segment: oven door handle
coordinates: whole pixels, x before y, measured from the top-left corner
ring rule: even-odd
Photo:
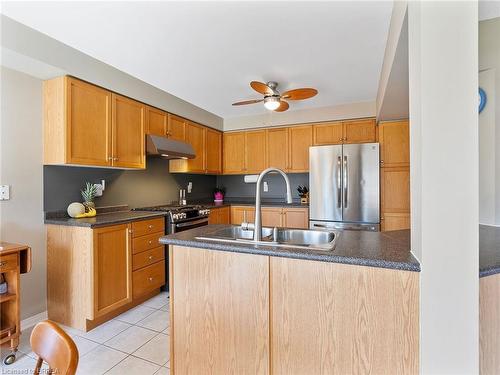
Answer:
[[[188,227],[191,226],[204,223],[204,222],[208,222],[208,218],[202,218],[204,219],[200,219],[193,221],[186,222],[180,223],[175,224],[175,227],[178,228]]]

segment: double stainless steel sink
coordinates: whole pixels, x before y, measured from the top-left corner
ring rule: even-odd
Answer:
[[[304,248],[312,250],[331,251],[334,249],[336,240],[339,232],[334,231],[312,230],[298,229],[262,227],[262,237],[260,241],[254,241],[254,231],[251,229],[246,229],[240,226],[232,226],[226,228],[220,229],[202,236],[196,237],[197,239],[204,240],[223,242],[235,243],[239,244],[243,243],[282,247],[287,247]]]

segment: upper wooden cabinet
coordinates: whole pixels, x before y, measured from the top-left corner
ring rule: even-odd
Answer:
[[[168,127],[168,113],[152,107],[147,107],[147,122],[146,133],[161,136],[166,136]]]
[[[245,173],[259,173],[263,170],[267,168],[267,162],[266,130],[259,130],[257,131],[251,131],[245,132]]]
[[[344,143],[365,143],[376,142],[376,124],[375,119],[362,119],[364,120],[343,121],[344,139]]]
[[[112,96],[111,92],[69,77],[60,77],[43,82],[44,132],[44,164],[72,164],[102,166],[111,166],[111,146]]]
[[[64,76],[43,82],[44,108],[44,164],[67,164],[108,167],[133,168],[145,168],[144,146],[145,122],[146,113],[144,104],[113,94],[109,91],[68,76]]]
[[[218,174],[222,173],[222,133],[213,129],[205,128],[205,151],[206,155],[205,162],[205,170],[207,174]]]
[[[288,153],[289,145],[289,133],[288,128],[279,128],[275,129],[267,129],[267,163],[269,167],[275,167],[287,171],[289,167]]]
[[[185,142],[189,143],[194,149],[196,158],[186,160],[182,159],[170,160],[170,172],[181,173],[210,174],[222,174],[222,157],[221,153],[222,141],[222,133],[213,129],[210,129],[190,121],[186,121],[185,126]]]
[[[245,149],[245,132],[235,132],[231,133],[223,133],[223,174],[237,174],[245,172],[245,160],[246,156]]]
[[[410,161],[409,152],[409,122],[405,119],[404,121],[386,122],[379,124],[380,159],[381,166],[386,167],[396,167],[409,166]]]
[[[376,142],[376,124],[374,119],[361,119],[363,120],[344,121],[316,124],[313,125],[313,145],[319,145],[347,144],[352,143],[365,143]]]
[[[309,172],[309,147],[312,146],[313,139],[312,134],[312,128],[311,124],[306,126],[289,127],[289,165],[288,172]]]
[[[187,121],[181,117],[170,114],[169,113],[168,118],[167,136],[171,139],[181,141],[185,141],[185,129]]]
[[[313,124],[313,145],[327,145],[342,144],[344,135],[343,134],[343,123],[339,121],[339,122],[324,123],[318,124]]]
[[[112,165],[117,167],[132,168],[145,168],[145,124],[146,108],[144,104],[116,94],[112,94],[112,154],[113,156]]]
[[[187,159],[188,169],[190,172],[199,173],[205,173],[205,129],[201,126],[192,122],[187,122],[185,129],[185,141],[190,144],[193,148],[195,152],[195,159]]]

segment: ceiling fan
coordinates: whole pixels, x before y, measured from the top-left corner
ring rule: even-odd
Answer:
[[[282,112],[289,109],[289,104],[285,100],[304,100],[315,96],[319,92],[313,88],[300,88],[287,91],[282,94],[277,90],[278,82],[271,81],[264,83],[256,81],[251,81],[250,86],[257,92],[264,95],[264,99],[258,99],[241,101],[231,104],[234,106],[253,104],[263,102],[266,109],[277,112]]]

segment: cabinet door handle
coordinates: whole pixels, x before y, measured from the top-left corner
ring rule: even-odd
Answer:
[[[150,246],[152,244],[152,240],[149,240],[148,243]]]
[[[113,156],[113,161],[118,161],[119,159],[120,158],[114,157]]]
[[[131,229],[129,229],[129,233],[132,234],[133,234],[133,230]]]
[[[149,277],[148,281],[149,279],[149,282],[152,282],[153,281],[153,277]]]
[[[149,260],[153,260],[154,257],[151,255],[149,256]]]

